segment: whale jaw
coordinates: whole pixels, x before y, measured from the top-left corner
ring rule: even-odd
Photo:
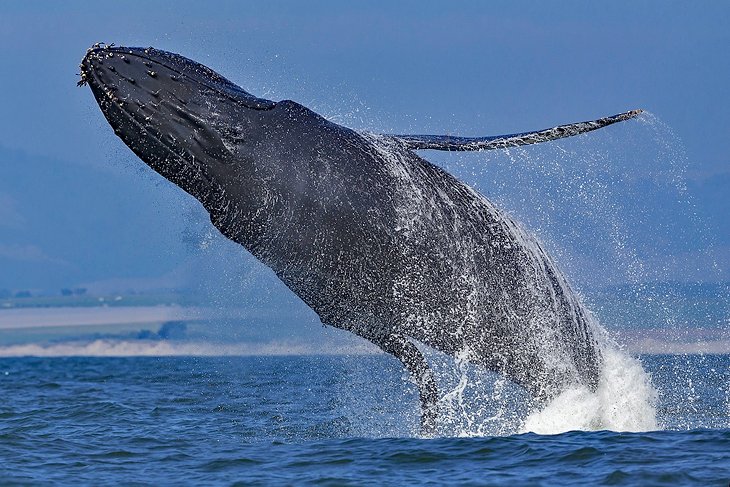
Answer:
[[[274,102],[255,97],[207,67],[179,55],[152,48],[124,47],[96,44],[88,50],[81,63],[81,79],[78,84],[90,87],[102,111],[116,134],[146,163],[156,171],[202,201],[216,179],[221,167],[241,159],[244,152],[248,153],[253,134],[257,134],[260,115],[276,106]]]

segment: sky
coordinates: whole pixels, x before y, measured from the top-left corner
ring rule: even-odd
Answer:
[[[268,303],[294,302],[277,279],[246,252],[217,234],[199,204],[147,168],[113,134],[87,88],[76,88],[79,61],[93,42],[155,47],[177,52],[214,68],[255,95],[275,100],[294,99],[337,123],[375,132],[483,135],[519,132],[609,115],[640,107],[651,112],[647,117],[577,138],[518,151],[477,154],[422,153],[499,203],[540,236],[579,289],[649,281],[717,282],[730,279],[730,165],[730,100],[727,89],[730,72],[730,4],[723,2],[458,2],[223,2],[32,2],[8,0],[0,8],[0,289],[55,292],[64,287],[86,287],[102,292],[181,287],[217,300],[265,295]]]

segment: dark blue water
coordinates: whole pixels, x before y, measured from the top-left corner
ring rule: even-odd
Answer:
[[[2,358],[0,366],[0,484],[46,483],[103,485],[116,484],[306,484],[329,485],[411,484],[544,485],[728,485],[730,481],[730,442],[728,388],[730,356],[649,356],[642,358],[660,392],[658,418],[669,429],[644,433],[570,432],[557,435],[514,434],[506,436],[418,438],[417,393],[394,361],[385,356],[329,357],[166,358]]]

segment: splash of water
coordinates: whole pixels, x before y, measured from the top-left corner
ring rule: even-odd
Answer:
[[[595,392],[591,391],[584,387],[571,387],[564,391],[543,408],[530,414],[525,420],[520,432],[532,432],[540,434],[555,434],[573,430],[605,430],[635,432],[655,430],[659,428],[656,416],[657,392],[640,362],[617,348],[611,347],[604,349],[604,363],[599,384]]]
[[[412,248],[430,250],[434,239],[433,230],[444,226],[453,227],[450,243],[441,239],[434,250],[452,275],[460,276],[460,282],[442,282],[443,291],[452,297],[450,315],[445,309],[435,320],[414,312],[411,330],[421,333],[424,329],[425,344],[429,340],[448,351],[443,339],[429,337],[443,326],[444,319],[456,328],[452,334],[462,341],[454,358],[458,372],[457,379],[440,402],[441,430],[458,435],[504,434],[517,429],[513,394],[507,394],[503,381],[496,381],[491,388],[490,401],[473,402],[469,395],[468,363],[498,362],[516,381],[521,378],[534,395],[554,398],[541,414],[533,413],[525,425],[545,431],[614,427],[626,429],[656,428],[651,385],[642,368],[625,356],[621,361],[608,348],[596,393],[586,389],[572,388],[571,384],[588,384],[586,376],[594,371],[595,362],[582,362],[585,353],[594,353],[602,332],[536,239],[478,194],[471,194],[485,212],[493,211],[495,224],[509,228],[507,250],[516,247],[522,259],[501,261],[503,254],[495,252],[494,260],[484,264],[479,258],[480,240],[473,241],[468,227],[470,217],[455,211],[454,222],[442,215],[459,206],[444,192],[433,195],[427,183],[429,175],[402,157],[397,147],[389,147],[388,141],[373,137],[373,141],[379,146],[393,176],[403,187],[398,193],[401,197],[397,209],[399,228],[409,239],[400,251],[407,252]],[[394,292],[403,296],[420,295],[410,291],[418,277],[406,273],[395,283]],[[637,390],[636,398],[627,398],[625,404],[604,404],[605,397],[623,392],[624,387]],[[553,410],[565,411],[567,403],[576,404],[571,416],[575,423],[560,426]],[[500,273],[500,266],[514,266],[521,280],[516,292],[509,285],[518,286]],[[498,323],[494,337],[480,335],[485,323]],[[485,280],[484,272],[495,272],[499,282]],[[427,280],[419,288],[422,294],[431,283]],[[616,374],[616,370],[626,371],[632,379]],[[486,381],[471,381],[479,389]],[[493,299],[501,294],[508,297],[502,301]],[[487,402],[499,404],[495,411]],[[589,417],[588,410],[597,410]]]
[[[598,386],[594,392],[584,386],[568,387],[546,404],[539,404],[522,389],[501,375],[489,372],[469,362],[469,352],[459,353],[451,363],[445,356],[431,357],[444,394],[439,403],[439,435],[467,437],[502,436],[530,432],[541,434],[556,434],[574,430],[592,431],[605,430],[638,432],[656,430],[664,427],[657,419],[658,392],[641,362],[612,343],[604,334],[602,349],[604,359]]]
[[[589,289],[597,283],[628,282],[635,290],[636,308],[619,309],[602,313],[609,325],[617,325],[610,318],[619,318],[622,326],[635,329],[647,326],[647,320],[664,323],[661,337],[669,342],[692,340],[682,328],[688,313],[679,306],[696,308],[698,304],[686,303],[669,290],[646,283],[671,279],[683,265],[668,247],[673,244],[699,244],[706,255],[706,277],[720,279],[722,271],[712,252],[711,233],[698,216],[685,176],[688,160],[680,141],[669,127],[652,114],[647,113],[639,119],[642,126],[639,134],[623,133],[615,140],[608,131],[597,136],[603,138],[597,149],[594,136],[564,142],[537,152],[524,149],[505,151],[496,156],[507,158],[508,165],[495,168],[494,163],[477,179],[504,180],[502,187],[497,184],[497,201],[512,209],[540,235],[580,288]],[[657,418],[657,397],[663,392],[657,389],[639,361],[607,339],[603,353],[605,362],[596,392],[578,387],[568,388],[543,407],[531,407],[519,426],[512,421],[502,425],[501,431],[516,432],[557,433],[570,430],[594,430],[641,431],[669,427],[684,427]],[[465,408],[446,407],[453,416],[461,414],[471,418],[461,422],[459,435],[499,434],[500,428],[474,426],[473,416],[479,416],[479,407]],[[655,185],[655,191],[670,203],[653,213],[642,202],[653,194],[644,194],[641,185],[628,186],[621,183],[643,179]],[[657,385],[688,392],[677,399],[691,405],[694,396],[693,377],[675,373],[674,383]],[[458,396],[460,406],[469,387],[466,372],[459,371],[460,385],[446,396]],[[708,316],[708,326],[716,326],[727,336],[727,321],[694,311],[695,317]],[[675,210],[692,222],[692,226],[677,226],[674,218],[660,218],[665,214],[676,216]],[[720,286],[715,303],[726,310],[729,293]],[[683,348],[700,351],[707,348],[708,342],[686,343]],[[556,208],[570,216],[564,220],[574,223],[567,227],[555,216]],[[639,231],[648,227],[654,237],[650,242],[643,241]],[[482,402],[505,400],[502,396],[485,393]],[[461,161],[456,174],[473,165]],[[580,255],[585,242],[590,261]],[[726,394],[726,404],[730,404],[730,395]],[[451,417],[449,424],[459,423]],[[471,182],[479,187],[481,181]],[[512,407],[520,406],[512,400]]]

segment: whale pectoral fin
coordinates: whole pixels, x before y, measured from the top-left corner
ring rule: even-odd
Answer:
[[[396,334],[366,338],[378,346],[384,351],[396,357],[402,362],[413,378],[418,386],[421,406],[421,433],[427,435],[433,435],[436,427],[438,392],[436,383],[432,372],[422,354],[413,343],[406,338]]]
[[[595,130],[615,123],[633,118],[641,114],[643,110],[634,110],[596,120],[557,126],[542,130],[515,134],[480,137],[456,137],[444,135],[388,135],[386,136],[406,144],[410,150],[421,150],[426,149],[450,151],[477,151],[498,149],[521,146],[549,141],[572,136]]]

